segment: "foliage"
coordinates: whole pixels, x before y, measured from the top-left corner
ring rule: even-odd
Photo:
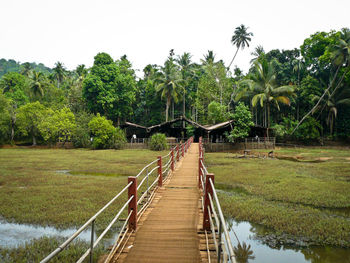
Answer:
[[[39,125],[39,129],[42,136],[45,141],[55,142],[59,141],[60,142],[64,142],[71,141],[72,136],[75,132],[76,127],[75,118],[74,114],[71,112],[69,108],[62,108],[64,109],[54,111],[50,109],[47,110],[46,116],[43,120]]]
[[[1,60],[0,58],[0,78],[4,75],[9,72],[14,72],[21,73],[24,75],[28,75],[29,71],[33,70],[45,73],[46,74],[50,73],[51,69],[45,66],[44,64],[40,63],[39,64],[26,62],[21,64],[21,63],[11,59],[7,60],[2,58]]]
[[[91,146],[91,141],[90,130],[88,125],[94,116],[95,115],[82,111],[75,115],[76,121],[76,128],[74,133],[72,137],[72,141],[75,147],[82,148],[87,148]]]
[[[231,113],[229,112],[228,111],[227,106],[223,105],[220,105],[220,103],[213,101],[208,105],[208,122],[211,124],[215,124],[227,121],[231,119],[232,117]]]
[[[118,127],[117,127],[115,132],[113,140],[114,140],[114,148],[117,149],[122,149],[127,142],[126,136],[124,131]]]
[[[125,118],[131,115],[132,111],[132,104],[135,99],[135,90],[136,84],[134,71],[131,69],[131,65],[126,57],[122,57],[119,61],[115,62],[113,60],[107,53],[100,53],[95,56],[94,64],[91,71],[83,81],[83,97],[86,99],[88,108],[94,113],[98,113],[103,114],[111,119],[120,121],[121,118]]]
[[[114,144],[114,141],[113,141],[115,133],[116,133],[116,129],[113,125],[112,121],[108,120],[103,116],[102,117],[99,113],[93,118],[92,118],[88,125],[89,128],[91,133],[92,139],[92,147],[95,149],[104,149],[113,148]]]
[[[308,117],[300,126],[298,130],[293,134],[298,140],[308,141],[309,140],[318,140],[321,136],[322,131],[322,127],[318,121],[312,117]]]
[[[192,125],[187,125],[186,128],[186,135],[187,137],[191,137],[194,136],[195,127]]]
[[[236,139],[240,138],[244,138],[248,136],[249,134],[250,129],[254,124],[252,121],[252,117],[251,112],[250,112],[248,107],[243,104],[245,103],[239,103],[236,107],[233,116],[232,115],[234,122],[234,127],[227,137],[230,142],[234,142]]]
[[[0,144],[2,144],[9,140],[10,136],[10,128],[11,118],[9,110],[9,107],[11,107],[9,100],[6,99],[4,95],[0,93]]]
[[[10,72],[6,74],[0,79],[0,88],[6,97],[7,98],[12,99],[18,106],[18,107],[23,105],[29,102],[29,99],[27,93],[26,95],[26,91],[27,85],[26,78],[20,74],[15,72]]]
[[[44,118],[47,113],[47,109],[39,102],[35,102],[33,103],[29,103],[23,106],[18,109],[17,118],[17,127],[20,133],[25,136],[29,135],[32,136],[33,141],[33,145],[36,145],[36,140],[37,138],[40,134],[40,125],[44,119]]]
[[[151,136],[151,138],[149,146],[151,150],[156,151],[162,151],[168,148],[168,146],[167,142],[166,135],[161,133],[156,133]]]

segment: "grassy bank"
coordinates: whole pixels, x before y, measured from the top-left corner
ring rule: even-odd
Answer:
[[[0,262],[7,263],[15,263],[39,262],[65,241],[63,238],[45,237],[41,237],[43,238],[33,240],[20,247],[8,249],[8,248],[0,248]],[[54,263],[65,262],[76,262],[76,258],[78,260],[89,247],[88,243],[77,240],[70,245],[68,249],[63,250],[60,254],[53,258],[50,262]],[[101,246],[94,249],[93,262],[97,262],[99,257],[103,254],[103,250]],[[89,262],[86,259],[85,262]]]
[[[97,151],[76,149],[72,150],[42,149],[0,149],[0,193],[1,215],[5,220],[12,222],[54,226],[60,228],[79,226],[82,224],[101,208],[127,184],[127,176],[135,176],[141,168],[151,161],[155,159],[157,155],[164,155],[166,152],[155,152],[147,150],[101,150]],[[124,202],[127,198],[123,197],[116,200],[114,205],[97,219],[97,227],[107,221]],[[69,170],[72,174],[58,173],[63,170]]]
[[[306,161],[322,157],[325,161],[317,163],[311,162],[296,162],[288,160],[266,159],[237,159],[235,154],[219,153],[206,153],[206,162],[209,171],[215,173],[215,183],[217,188],[223,190],[220,194],[224,211],[227,216],[232,216],[239,220],[248,220],[252,222],[262,224],[272,228],[278,233],[284,233],[307,238],[314,244],[323,244],[350,247],[350,158],[349,150],[314,148],[312,149],[282,149],[275,151],[277,155],[298,156]]]

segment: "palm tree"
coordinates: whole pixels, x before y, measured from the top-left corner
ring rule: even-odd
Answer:
[[[253,63],[261,57],[261,56],[265,54],[265,53],[264,49],[262,45],[257,45],[259,46],[256,46],[254,51],[252,52],[251,53],[252,57],[253,55],[253,59],[250,60],[250,63],[253,64],[255,64]]]
[[[59,62],[56,62],[55,67],[53,69],[53,73],[54,77],[57,81],[57,86],[59,89],[60,84],[63,81],[66,74],[66,71],[64,66],[63,63]]]
[[[209,50],[208,49],[208,53],[204,55],[204,59],[201,59],[201,61],[203,65],[214,64],[215,59],[215,55],[213,51]]]
[[[303,121],[311,114],[315,112],[321,102],[328,93],[333,86],[334,88],[332,92],[329,94],[330,99],[341,85],[346,75],[350,69],[350,30],[344,28],[342,31],[337,43],[333,47],[332,56],[334,65],[337,67],[334,75],[327,88],[314,106],[299,122],[292,132],[292,135],[296,131]],[[336,79],[340,70],[344,66],[343,74],[340,78],[336,84],[336,80]]]
[[[326,122],[330,129],[330,133],[332,136],[334,128],[338,110],[339,106],[350,106],[350,90],[345,88],[333,95],[328,91],[324,99],[325,103],[322,109],[319,105],[320,112],[318,118],[320,117],[324,109],[328,112]],[[319,100],[320,96],[314,96],[313,100]]]
[[[30,76],[30,81],[31,79],[30,85],[30,89],[34,96],[38,95],[42,97],[44,94],[44,86],[43,82],[44,80],[44,76],[42,72],[33,71],[31,75]]]
[[[185,52],[182,56],[178,56],[178,59],[176,60],[180,67],[182,76],[183,84],[183,95],[182,93],[183,99],[183,115],[185,118],[186,114],[186,89],[189,82],[189,78],[192,74],[191,69],[192,64],[191,63],[191,57],[190,53]]]
[[[258,60],[254,63],[254,71],[249,82],[250,88],[255,94],[252,99],[252,106],[255,107],[259,101],[261,107],[266,107],[267,117],[267,133],[270,126],[270,111],[271,105],[275,105],[279,111],[279,102],[290,106],[290,100],[288,96],[294,95],[295,86],[290,85],[277,87],[275,80],[276,78],[276,74],[272,63],[267,61],[263,56],[262,59]]]
[[[163,66],[161,73],[159,71],[156,81],[159,83],[156,88],[157,92],[161,92],[161,96],[166,98],[166,122],[168,121],[168,117],[169,109],[171,102],[174,101],[176,102],[178,99],[178,89],[181,85],[182,79],[181,80],[181,75],[176,66],[173,62],[172,57],[165,62],[164,68]]]
[[[22,64],[21,74],[25,76],[30,77],[28,76],[32,73],[31,72],[33,69],[32,65],[28,62],[26,62]]]
[[[244,27],[246,26],[242,24],[238,27],[237,26],[234,32],[234,35],[232,36],[231,43],[237,47],[236,53],[235,54],[231,62],[228,67],[229,68],[230,68],[240,48],[244,49],[246,46],[249,47],[249,43],[251,40],[251,36],[253,36],[253,33],[249,32],[246,31],[248,31],[248,27]]]

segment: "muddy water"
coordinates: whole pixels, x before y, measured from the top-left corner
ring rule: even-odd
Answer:
[[[273,248],[263,243],[257,236],[265,231],[264,227],[259,225],[251,224],[248,222],[237,222],[232,219],[228,221],[231,239],[236,247],[237,243],[236,239],[232,230],[234,230],[241,243],[244,242],[251,245],[251,249],[255,258],[247,260],[239,263],[308,263],[350,263],[350,249],[327,247],[308,247],[310,248],[302,247],[289,247],[281,246],[278,248]]]
[[[26,224],[9,223],[2,220],[0,223],[0,246],[9,248],[14,247],[21,246],[30,241],[44,236],[55,237],[63,237],[68,238],[78,230],[74,228],[70,228],[62,230],[57,229],[53,227],[47,227],[37,226]],[[86,242],[90,242],[91,234],[89,227],[79,235],[78,238]],[[117,235],[116,233],[110,235],[103,239],[103,244],[106,246],[112,245]],[[100,234],[95,232],[95,240],[97,234]]]

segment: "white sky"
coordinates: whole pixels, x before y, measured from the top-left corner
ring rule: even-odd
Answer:
[[[350,27],[350,0],[296,0],[292,1],[264,0],[237,1],[221,0],[214,1],[202,0],[180,0],[174,1],[158,0],[98,0],[0,0],[0,58],[13,59],[22,62],[40,62],[52,68],[55,62],[60,61],[69,69],[73,69],[79,64],[84,64],[89,67],[93,64],[93,57],[99,52],[108,52],[115,60],[126,53],[134,68],[142,70],[147,64],[163,64],[171,48],[178,54],[189,51],[193,56],[193,61],[198,62],[208,50],[214,50],[217,59],[223,59],[227,66],[235,51],[230,41],[235,28],[241,24],[245,24],[254,35],[249,48],[239,52],[234,63],[246,71],[249,67],[250,54],[258,44],[262,45],[267,52],[272,49],[291,49],[300,46],[305,38],[318,31],[338,30],[344,27]]]

